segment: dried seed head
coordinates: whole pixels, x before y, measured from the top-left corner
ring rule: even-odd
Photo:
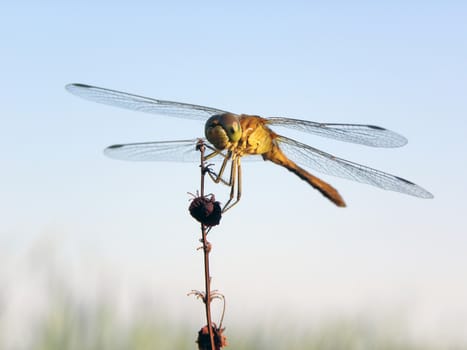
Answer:
[[[211,347],[208,327],[206,324],[198,333],[198,338],[196,342],[199,350],[211,350]],[[224,347],[228,345],[226,336],[223,333],[225,328],[220,329],[214,324],[212,325],[214,340],[215,350],[219,350]]]
[[[190,214],[198,221],[207,226],[215,226],[219,224],[221,219],[222,210],[219,202],[215,200],[213,194],[210,198],[206,197],[197,197],[193,199],[189,207]]]

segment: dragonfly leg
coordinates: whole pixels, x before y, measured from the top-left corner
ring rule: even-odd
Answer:
[[[236,202],[236,201],[230,205],[230,204],[235,197],[236,174],[237,168],[236,164],[237,164],[238,159],[236,158],[234,159],[233,159],[231,164],[230,183],[230,187],[231,187],[229,199],[225,204],[222,210],[223,213],[232,207]]]
[[[216,149],[209,147],[213,152],[208,155],[204,158],[205,161],[218,155],[222,156],[224,158],[221,166],[218,173],[215,172],[209,169],[207,172],[213,182],[218,183],[222,182],[224,184],[230,187],[230,195],[228,200],[221,211],[224,212],[236,205],[240,199],[241,195],[241,165],[239,157],[232,157],[232,153],[230,151],[227,155]],[[223,176],[227,167],[229,160],[231,161],[231,164],[229,181],[224,180]]]
[[[241,162],[240,158],[236,158],[232,161],[231,176],[231,188],[230,197],[224,207],[222,211],[223,213],[230,209],[234,206],[240,201],[241,195],[241,184],[242,180],[241,167]],[[235,186],[237,191],[236,198],[235,195]],[[231,202],[234,200],[232,204]]]
[[[208,171],[208,173],[211,179],[216,183],[222,182],[224,184],[228,186],[231,186],[231,178],[229,182],[225,181],[222,177],[226,168],[226,166],[230,158],[231,157],[226,156],[220,152],[215,155],[220,154],[224,157],[224,158],[223,162],[219,171],[217,174],[213,171]]]
[[[224,158],[228,157],[227,156],[219,150],[217,150],[214,148],[210,146],[206,145],[206,148],[210,149],[212,152],[205,156],[204,157],[204,161],[206,161],[218,155],[219,155]]]
[[[220,150],[217,149],[213,147],[208,144],[204,144],[204,146],[208,149],[213,151],[204,157],[204,161],[207,161],[212,158],[218,155],[225,159],[226,158],[230,158],[230,154],[225,154]]]
[[[236,202],[240,201],[242,189],[242,175],[241,162],[241,158],[239,158],[238,161],[237,171],[238,175],[237,190],[237,200]]]

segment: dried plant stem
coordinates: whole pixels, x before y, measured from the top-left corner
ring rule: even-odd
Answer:
[[[204,257],[204,267],[205,289],[204,301],[207,323],[211,346],[211,350],[215,350],[214,335],[212,325],[210,304],[212,299],[211,294],[211,278],[209,270],[209,255],[211,246],[207,239],[207,229],[205,224],[201,223],[202,244]],[[204,144],[199,143],[200,156],[201,179],[200,192],[200,196],[204,199],[204,184],[206,171],[204,155],[205,148]]]

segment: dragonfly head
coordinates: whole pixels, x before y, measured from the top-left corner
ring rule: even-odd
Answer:
[[[225,113],[223,114],[214,115],[207,120],[205,127],[205,133],[206,137],[217,149],[221,150],[226,148],[230,143],[234,143],[239,141],[242,135],[242,131],[239,119],[237,115],[230,113]]]

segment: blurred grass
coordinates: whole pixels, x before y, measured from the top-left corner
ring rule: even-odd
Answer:
[[[100,307],[95,310],[85,310],[64,305],[53,310],[38,328],[35,341],[31,344],[32,348],[42,350],[68,349],[75,350],[138,349],[142,350],[157,349],[194,349],[193,334],[190,338],[188,330],[181,327],[173,327],[158,320],[154,317],[143,317],[127,325],[123,325],[116,321],[116,317],[107,306]]]
[[[158,318],[157,310],[147,310],[135,317],[126,324],[119,323],[110,304],[101,303],[92,309],[79,304],[66,302],[57,304],[37,328],[34,340],[30,345],[30,349],[47,350],[111,350],[129,349],[138,350],[161,349],[196,349],[195,339],[198,329],[190,329],[187,325],[167,322]],[[261,326],[247,330],[243,327],[229,327],[226,331],[230,348],[238,350],[247,349],[284,349],[335,350],[339,349],[358,350],[370,349],[391,350],[412,350],[463,349],[455,346],[432,346],[428,344],[417,344],[392,326],[381,324],[376,325],[356,320],[327,322],[313,330],[297,329],[288,325],[288,320],[284,320],[281,327],[261,328]]]
[[[193,328],[193,320],[200,315],[188,315],[186,320],[171,320],[169,310],[165,308],[163,301],[154,302],[151,298],[147,300],[134,295],[125,300],[138,299],[125,315],[115,297],[116,291],[110,283],[101,279],[94,286],[92,297],[85,296],[73,286],[73,272],[47,245],[33,249],[26,259],[22,258],[20,263],[11,263],[4,261],[4,266],[10,266],[10,270],[0,271],[0,350],[103,350],[196,349],[195,338],[203,323]],[[403,316],[393,318],[375,314],[357,318],[335,318],[304,324],[285,316],[274,320],[254,319],[238,320],[227,325],[226,334],[230,348],[237,350],[249,349],[367,350],[467,350],[466,344],[444,343],[441,339],[434,344],[410,336]]]

